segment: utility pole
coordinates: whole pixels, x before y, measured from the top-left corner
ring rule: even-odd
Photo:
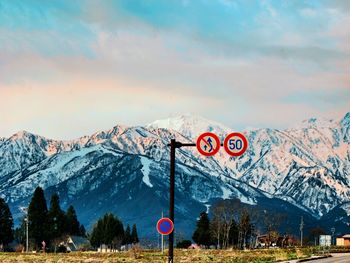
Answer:
[[[29,251],[29,244],[28,229],[28,223],[29,225],[28,220],[28,213],[25,219],[26,225],[26,253],[30,252]]]
[[[22,207],[19,209],[23,211],[22,212],[26,213],[26,217],[24,219],[26,227],[26,253],[30,252],[29,251],[29,236],[28,232],[29,226],[28,209],[27,207]]]
[[[333,226],[331,229],[332,236],[330,237],[332,238],[331,241],[331,245],[335,245],[335,243],[334,240],[335,242],[334,238],[335,240],[334,236],[335,232],[335,228]]]
[[[301,248],[303,245],[303,231],[304,225],[303,216],[301,216],[300,231],[300,238]]]

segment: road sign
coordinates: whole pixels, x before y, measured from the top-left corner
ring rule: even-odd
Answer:
[[[246,138],[243,134],[237,132],[233,132],[235,133],[232,133],[227,136],[226,137],[224,141],[224,146],[225,150],[229,155],[234,156],[241,156],[247,150],[248,146],[248,142]]]
[[[164,235],[168,235],[173,232],[174,226],[174,225],[172,221],[168,218],[161,218],[157,223],[157,230],[160,234]]]
[[[196,146],[198,150],[202,155],[207,156],[212,156],[216,154],[219,151],[220,147],[220,141],[219,137],[215,134],[210,132],[207,132],[200,135],[197,140]]]

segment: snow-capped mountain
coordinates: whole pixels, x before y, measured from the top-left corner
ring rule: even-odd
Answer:
[[[0,193],[10,204],[15,216],[20,216],[18,206],[26,205],[37,185],[43,187],[47,194],[58,192],[65,205],[74,204],[84,223],[90,225],[105,212],[113,211],[126,221],[133,221],[145,229],[144,235],[153,233],[154,225],[162,210],[167,211],[168,194],[169,152],[167,145],[172,138],[185,142],[194,142],[199,134],[206,131],[216,132],[222,138],[232,130],[218,123],[194,116],[186,115],[175,118],[156,121],[144,127],[136,127],[116,126],[111,129],[69,141],[52,140],[23,131],[0,141]],[[340,120],[324,120],[312,119],[305,121],[296,127],[285,130],[266,129],[251,130],[244,132],[249,141],[249,148],[243,156],[236,158],[230,157],[222,150],[214,157],[207,158],[200,155],[195,148],[181,148],[177,150],[176,179],[176,204],[177,228],[186,232],[195,224],[195,219],[199,212],[208,209],[216,199],[238,198],[244,203],[252,205],[266,204],[273,199],[273,203],[307,214],[317,220],[332,215],[334,209],[345,211],[347,206],[343,205],[350,201],[350,113]]]
[[[186,137],[191,138],[197,138],[204,131],[212,132],[217,134],[220,138],[224,136],[233,130],[217,122],[206,119],[200,116],[190,115],[192,114],[187,114],[183,115],[177,117],[154,121],[146,126],[148,128],[163,128],[168,130],[172,130],[176,131]]]

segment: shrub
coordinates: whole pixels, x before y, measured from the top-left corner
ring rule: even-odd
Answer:
[[[25,251],[25,249],[23,245],[21,244],[17,245],[15,248],[15,252],[21,252]]]
[[[60,253],[66,253],[67,251],[67,250],[66,246],[62,245],[59,245],[57,249],[57,252]]]
[[[190,245],[191,247],[192,242],[189,240],[183,240],[179,242],[178,242],[176,246],[176,248],[180,248],[187,249]]]

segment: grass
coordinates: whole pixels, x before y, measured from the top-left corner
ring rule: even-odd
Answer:
[[[0,262],[5,263],[117,263],[148,262],[153,263],[162,262],[166,262],[167,257],[166,252],[164,255],[158,251],[154,250],[143,250],[139,252],[137,260],[133,251],[113,253],[80,252],[61,254],[34,254],[12,253],[0,253]],[[184,263],[189,262],[225,262],[249,263],[247,262],[260,263],[264,263],[280,261],[292,259],[299,259],[308,257],[318,252],[314,249],[310,248],[294,248],[290,249],[271,249],[244,251],[232,250],[197,250],[175,249],[175,262],[180,262]]]

